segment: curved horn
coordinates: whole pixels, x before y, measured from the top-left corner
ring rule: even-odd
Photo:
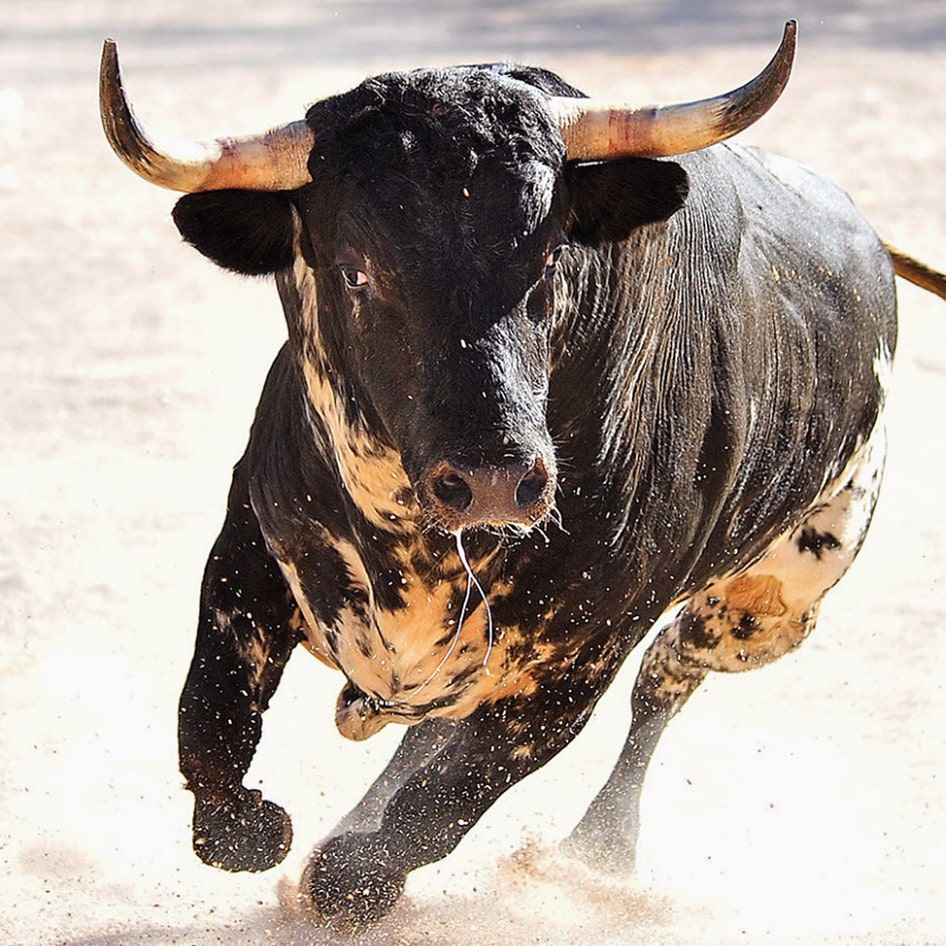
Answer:
[[[591,99],[551,97],[548,104],[559,125],[569,160],[601,160],[632,156],[653,157],[670,156],[707,147],[738,133],[760,118],[776,101],[787,84],[795,51],[796,21],[791,20],[786,23],[780,46],[771,61],[758,76],[740,88],[720,96],[690,103],[635,108],[624,104]]]
[[[185,193],[232,188],[273,191],[294,189],[310,182],[307,161],[314,143],[313,134],[304,121],[292,123],[258,136],[191,141],[159,140],[136,117],[125,95],[115,42],[108,38],[103,45],[100,76],[100,111],[105,134],[118,157],[130,168],[149,182]]]

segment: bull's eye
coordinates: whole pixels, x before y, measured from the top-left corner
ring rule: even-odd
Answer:
[[[346,286],[350,289],[355,290],[360,290],[366,288],[369,284],[369,280],[367,274],[353,266],[341,265],[339,269],[345,281]]]
[[[549,252],[546,258],[544,266],[544,276],[547,278],[553,274],[561,254],[561,247],[557,247]]]

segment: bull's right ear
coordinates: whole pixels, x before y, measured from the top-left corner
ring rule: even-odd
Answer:
[[[221,267],[246,275],[264,275],[274,273],[291,265],[293,258],[294,227],[292,203],[288,192],[274,192],[239,190],[223,190],[188,194],[179,200],[171,214],[184,240]]]

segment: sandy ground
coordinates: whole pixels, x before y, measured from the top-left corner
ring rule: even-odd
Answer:
[[[110,155],[97,123],[96,70],[102,37],[117,37],[138,111],[157,127],[184,135],[250,130],[301,115],[304,104],[383,68],[516,57],[553,67],[586,90],[646,99],[694,97],[740,84],[768,58],[787,14],[800,17],[802,41],[794,79],[782,102],[745,139],[799,157],[843,184],[887,239],[940,266],[946,265],[946,99],[946,9],[934,0],[773,3],[605,2],[439,4],[432,1],[129,3],[100,0],[0,0],[0,378],[0,760],[0,943],[5,945],[330,944],[341,940],[280,910],[275,887],[378,771],[397,733],[355,746],[336,736],[331,719],[339,679],[300,653],[277,696],[250,779],[293,812],[298,840],[283,871],[240,877],[204,868],[189,851],[189,797],[182,791],[175,758],[176,697],[190,656],[200,569],[221,518],[230,465],[239,454],[265,370],[284,333],[273,287],[221,274],[181,244],[167,216],[174,198],[135,179]],[[639,877],[615,886],[555,857],[554,849],[605,777],[626,728],[630,676],[624,674],[576,745],[501,801],[448,860],[413,874],[402,906],[362,942],[390,944],[946,944],[946,634],[942,408],[946,401],[946,307],[903,286],[901,339],[890,407],[891,449],[886,488],[868,543],[849,577],[827,600],[816,635],[797,654],[753,675],[711,679],[671,728],[657,756],[646,793]]]

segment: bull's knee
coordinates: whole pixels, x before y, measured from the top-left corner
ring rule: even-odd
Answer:
[[[775,575],[747,573],[715,586],[691,599],[679,620],[678,648],[683,662],[701,667],[706,671],[739,672],[768,664],[798,647],[814,627],[818,609],[817,602],[802,608],[787,603],[784,585]]]
[[[643,729],[649,726],[659,729],[682,707],[710,671],[739,672],[768,664],[799,646],[815,625],[818,603],[801,609],[786,603],[781,581],[773,575],[747,573],[715,585],[690,599],[672,623],[659,634],[644,656],[634,689],[633,710],[637,726]]]

